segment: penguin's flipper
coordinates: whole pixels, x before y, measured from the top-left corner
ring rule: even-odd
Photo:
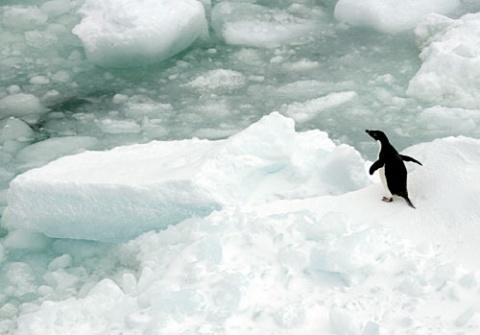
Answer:
[[[372,165],[369,170],[370,175],[372,175],[375,171],[383,166],[384,166],[384,162],[383,161],[379,159],[380,160],[378,160],[372,164]]]
[[[419,161],[409,156],[405,155],[401,155],[399,156],[403,159],[401,160],[414,162],[420,165],[422,165]]]

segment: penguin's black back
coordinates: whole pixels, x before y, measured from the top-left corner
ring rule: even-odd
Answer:
[[[403,161],[401,157],[395,149],[395,148],[388,143],[383,143],[379,156],[384,160],[385,177],[387,184],[388,188],[392,195],[396,195],[404,197],[408,196],[407,187],[407,170]]]

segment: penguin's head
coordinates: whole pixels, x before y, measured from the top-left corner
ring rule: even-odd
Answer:
[[[374,139],[383,143],[389,142],[388,141],[388,139],[384,132],[383,132],[379,130],[366,130],[367,135],[368,134]]]

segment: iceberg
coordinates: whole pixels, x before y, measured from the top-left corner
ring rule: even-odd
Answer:
[[[104,67],[126,67],[139,66],[157,63],[174,55],[191,45],[197,39],[208,35],[208,28],[203,4],[196,0],[163,0],[159,1],[151,0],[132,1],[126,0],[117,1],[107,0],[87,0],[79,11],[83,18],[81,22],[73,28],[73,33],[80,38],[84,46],[87,57],[91,62]]]

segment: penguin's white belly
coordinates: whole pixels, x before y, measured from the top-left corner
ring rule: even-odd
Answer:
[[[385,167],[382,167],[378,169],[379,173],[379,174],[381,181],[387,192],[388,197],[392,197],[392,195],[390,191],[389,190],[386,179],[385,172]]]

